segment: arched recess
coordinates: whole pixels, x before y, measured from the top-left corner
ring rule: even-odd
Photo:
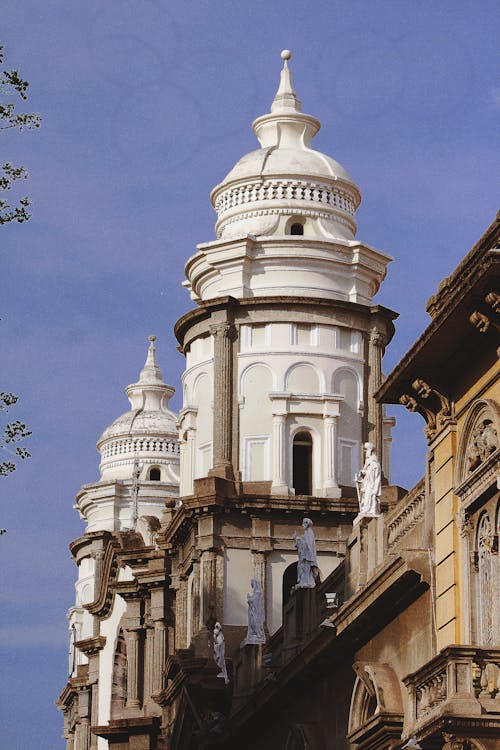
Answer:
[[[388,664],[380,663],[365,663],[357,662],[353,664],[353,668],[357,675],[352,694],[349,714],[348,733],[350,735],[360,729],[374,716],[378,714],[389,714],[401,717],[402,724],[404,711],[400,683],[393,669]]]
[[[457,454],[455,485],[459,486],[466,478],[488,460],[489,456],[499,448],[500,428],[500,408],[497,402],[491,399],[481,399],[474,402],[471,406],[461,432]]]
[[[321,458],[321,439],[316,429],[308,421],[304,424],[296,424],[290,429],[288,454],[289,458],[289,487],[295,488],[295,494],[313,495],[320,484]],[[297,468],[295,464],[297,457],[296,452],[297,444],[301,444],[300,446],[308,455],[303,457],[304,461],[308,460],[309,466],[309,473],[308,482],[296,488],[295,485],[297,474]]]
[[[350,368],[342,367],[335,371],[332,382],[332,392],[340,394],[345,398],[340,405],[340,415],[338,437],[338,454],[339,477],[341,485],[354,486],[354,475],[359,471],[359,455],[360,451],[359,440],[361,434],[362,422],[359,406],[361,399],[361,381],[357,372]]]
[[[311,433],[306,430],[300,430],[294,434],[292,449],[292,484],[296,495],[312,495],[312,471],[313,449],[313,442]]]
[[[309,395],[318,395],[324,392],[325,388],[324,376],[322,372],[309,363],[300,362],[292,365],[287,371],[285,375],[285,391],[291,393]]]
[[[118,634],[115,647],[113,662],[110,719],[115,719],[124,718],[124,711],[126,702],[127,690],[127,651],[126,642],[122,628],[120,628]]]
[[[297,572],[298,562],[294,562],[288,566],[285,570],[283,574],[282,583],[282,604],[284,608],[289,599],[291,595],[293,588],[297,582]]]

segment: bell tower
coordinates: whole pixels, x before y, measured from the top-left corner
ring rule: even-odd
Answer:
[[[306,515],[314,520],[321,574],[326,577],[344,556],[345,542],[358,509],[354,485],[363,442],[372,441],[388,475],[388,459],[383,446],[389,444],[391,420],[387,420],[372,396],[381,383],[381,360],[384,347],[393,335],[393,312],[372,303],[391,257],[356,239],[355,213],[362,199],[358,188],[346,170],[335,160],[309,145],[321,126],[317,119],[303,112],[290,78],[290,51],[283,50],[280,83],[269,113],[257,118],[252,126],[261,146],[242,157],[210,196],[217,215],[216,240],[199,245],[187,262],[185,285],[197,306],[178,321],[175,332],[187,362],[183,378],[183,406],[179,416],[181,456],[181,507],[161,538],[172,554],[173,584],[176,589],[176,647],[206,650],[214,621],[222,622],[229,653],[243,639],[246,623],[245,593],[252,578],[259,580],[266,597],[266,627],[271,635],[280,625],[284,582],[297,558],[291,536]]]

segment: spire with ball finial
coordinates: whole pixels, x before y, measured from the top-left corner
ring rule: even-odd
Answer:
[[[290,71],[288,63],[292,56],[291,50],[284,49],[281,53],[281,58],[283,61],[283,67],[280,76],[280,84],[271,107],[271,112],[288,112],[302,112],[301,103],[298,99],[292,84]]]

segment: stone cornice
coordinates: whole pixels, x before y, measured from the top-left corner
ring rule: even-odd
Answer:
[[[227,310],[227,320],[234,323],[239,321],[246,322],[248,313],[253,309],[268,309],[273,312],[279,311],[283,315],[295,315],[302,310],[307,313],[322,311],[328,314],[335,310],[358,318],[357,323],[361,329],[368,329],[376,321],[385,324],[388,344],[394,334],[394,326],[393,321],[400,315],[396,312],[381,305],[368,306],[343,300],[327,299],[312,297],[276,296],[262,296],[239,300],[230,296],[226,296],[204,302],[200,302],[198,307],[191,310],[183,315],[175,324],[174,333],[181,347],[187,343],[185,339],[188,331],[199,323],[210,320],[213,315],[220,323],[219,316]],[[340,320],[330,321],[337,326],[348,325]]]
[[[471,324],[470,317],[477,305],[477,300],[486,298],[500,284],[500,251],[495,246],[500,241],[500,222],[498,217],[487,231],[441,288],[438,299],[432,303],[433,318],[431,322],[383,383],[376,394],[378,400],[385,403],[398,403],[402,394],[410,392],[412,382],[418,377],[435,387],[439,382],[445,391],[449,381],[456,381],[459,356],[465,363],[472,350],[484,352],[489,344],[494,351],[498,344],[494,326],[482,333]]]
[[[487,490],[492,486],[500,482],[500,448],[493,453],[470,474],[469,474],[463,482],[455,488],[454,492],[461,500],[465,508],[470,505]]]
[[[82,652],[88,656],[93,655],[97,653],[105,647],[106,641],[106,637],[102,636],[98,636],[94,637],[85,639],[75,642],[75,646]]]

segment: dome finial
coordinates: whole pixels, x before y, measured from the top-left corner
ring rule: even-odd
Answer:
[[[280,56],[284,63],[280,76],[280,84],[271,107],[271,113],[285,113],[283,114],[302,112],[301,104],[292,85],[290,69],[288,63],[292,56],[291,50],[283,49]]]
[[[162,382],[162,374],[157,362],[156,355],[156,350],[154,344],[156,337],[155,335],[148,336],[149,346],[146,361],[139,378],[139,383],[152,382]]]

